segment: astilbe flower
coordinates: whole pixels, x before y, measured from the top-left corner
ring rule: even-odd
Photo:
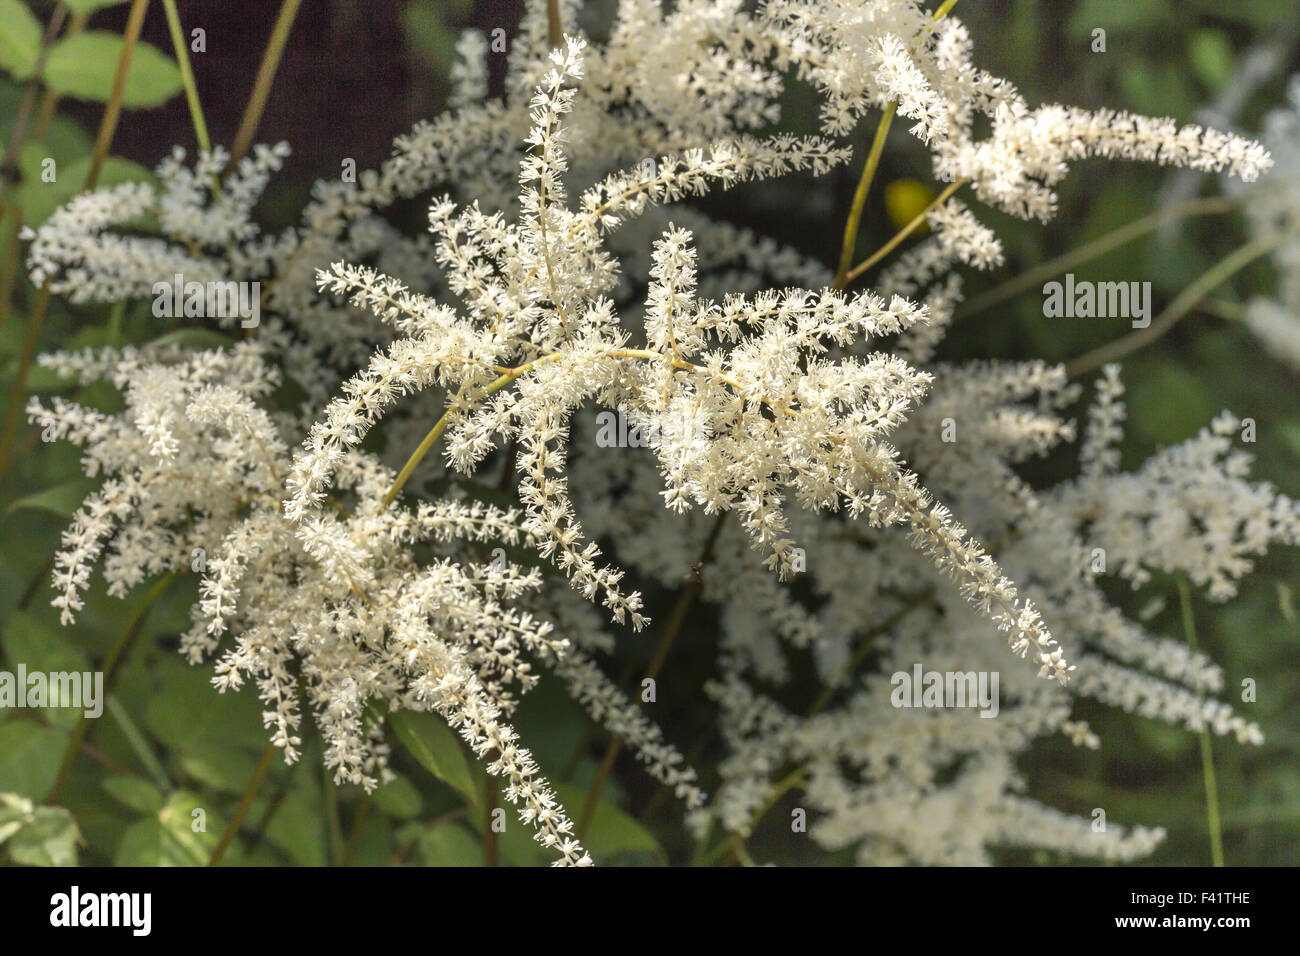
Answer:
[[[1300,79],[1299,75],[1292,77],[1288,85],[1288,102],[1284,107],[1271,111],[1265,118],[1262,138],[1275,158],[1276,167],[1265,180],[1252,186],[1238,187],[1255,242],[1269,252],[1277,276],[1275,296],[1255,296],[1247,303],[1245,317],[1247,327],[1277,359],[1300,370]]]
[[[251,221],[252,204],[287,150],[260,149],[223,183],[220,151],[160,166],[161,193],[137,185],[81,196],[36,231],[28,259],[34,278],[83,302],[138,298],[167,278],[261,281],[264,321],[253,342],[201,353],[164,345],[44,357],[50,367],[83,380],[107,377],[123,391],[126,410],[111,416],[58,400],[28,411],[86,449],[86,472],[111,476],[76,516],[56,565],[56,605],[72,616],[100,553],[112,593],[207,554],[201,594],[182,648],[193,661],[216,655],[219,688],[256,681],[275,743],[296,759],[301,706],[314,710],[338,781],[373,786],[386,775],[387,745],[368,705],[438,711],[507,782],[506,795],[563,863],[588,862],[561,807],[507,721],[544,664],[690,808],[690,825],[744,836],[784,786],[800,786],[815,840],[828,850],[853,847],[859,862],[984,862],[992,845],[1027,845],[1123,861],[1151,852],[1159,830],[1091,827],[1025,797],[1015,761],[1035,739],[1059,731],[1083,747],[1099,742],[1072,710],[1077,696],[1258,743],[1259,728],[1214,699],[1223,675],[1208,659],[1127,619],[1097,587],[1100,572],[1141,584],[1153,570],[1180,570],[1221,599],[1268,544],[1298,540],[1295,504],[1247,480],[1248,458],[1229,449],[1230,417],[1127,474],[1118,470],[1120,380],[1107,369],[1088,419],[1079,477],[1049,489],[1030,488],[1015,466],[1076,439],[1062,412],[1082,391],[1044,363],[934,363],[962,295],[957,263],[991,269],[1003,258],[998,237],[956,198],[930,211],[933,235],[896,258],[870,293],[844,295],[821,263],[677,203],[710,190],[798,171],[820,175],[849,157],[828,138],[754,135],[775,120],[787,70],[820,90],[823,134],[844,134],[868,111],[895,104],[931,155],[934,172],[1013,216],[1050,219],[1069,163],[1090,156],[1144,160],[1253,178],[1272,162],[1258,143],[1170,121],[1026,103],[1010,83],[973,66],[968,31],[953,15],[936,20],[913,0],[769,0],[765,3],[627,0],[600,47],[574,37],[550,51],[544,3],[529,4],[509,58],[505,100],[487,100],[481,36],[465,34],[449,113],[398,138],[389,161],[351,182],[318,183],[300,227],[267,237]],[[676,588],[689,567],[720,624],[709,694],[724,749],[712,798],[661,731],[604,676],[597,659],[614,641],[599,613],[640,630],[648,621],[626,575]],[[968,711],[894,708],[887,675],[923,661],[930,670],[1001,672],[1004,704],[996,721]],[[516,475],[517,510],[450,493],[404,505],[401,491],[495,467]],[[647,435],[648,451],[613,451],[592,440],[594,410],[618,411]],[[387,206],[435,188],[428,237],[406,238],[382,216]],[[814,701],[799,700],[791,662],[807,656],[824,687]],[[539,568],[486,558],[500,544],[535,550]],[[990,625],[1037,666],[1004,668]],[[141,239],[118,228],[156,213],[166,235]],[[272,400],[281,375],[306,395],[294,412]],[[1069,663],[1037,609],[1072,643]],[[561,0],[563,22],[576,23],[577,0]],[[382,421],[378,454],[360,446]],[[1105,573],[1089,562],[1096,546],[1110,557]]]

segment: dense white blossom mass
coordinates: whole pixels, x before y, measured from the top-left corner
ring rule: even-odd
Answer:
[[[1011,83],[973,66],[971,37],[955,14],[936,17],[914,0],[768,0],[752,12],[738,0],[624,0],[601,45],[582,38],[576,0],[559,7],[570,36],[551,51],[544,3],[531,3],[510,53],[506,98],[488,99],[482,36],[463,37],[450,112],[399,137],[387,163],[348,182],[319,182],[300,227],[269,236],[252,219],[255,202],[288,149],[262,147],[222,181],[225,153],[170,157],[158,169],[159,188],[130,184],[78,196],[32,235],[30,275],[78,303],[146,299],[159,280],[260,282],[262,325],[229,349],[199,351],[168,343],[44,356],[64,376],[116,385],[126,407],[113,415],[59,399],[31,402],[29,416],[84,448],[85,473],[105,479],[68,528],[54,573],[55,603],[71,621],[97,561],[112,594],[207,555],[184,654],[215,661],[218,689],[255,683],[273,741],[296,760],[303,708],[315,713],[337,781],[373,787],[384,779],[388,752],[375,710],[436,710],[506,782],[504,794],[561,863],[591,863],[542,771],[509,722],[522,693],[555,678],[684,801],[692,829],[744,835],[793,769],[814,840],[828,851],[851,848],[860,862],[985,863],[991,846],[1035,846],[1117,861],[1148,854],[1160,831],[1092,826],[1025,797],[1015,761],[1036,738],[1060,732],[1081,746],[1105,746],[1072,711],[1079,698],[1257,743],[1260,729],[1215,697],[1225,680],[1211,660],[1123,615],[1098,586],[1107,574],[1141,585],[1153,571],[1180,572],[1221,600],[1270,544],[1300,542],[1297,505],[1251,479],[1231,414],[1127,473],[1118,468],[1123,392],[1116,366],[1102,373],[1082,437],[1063,412],[1083,391],[1045,363],[936,364],[934,354],[962,297],[958,264],[991,269],[1003,260],[998,237],[958,198],[931,212],[931,236],[890,259],[870,292],[836,290],[825,266],[679,202],[762,177],[822,174],[851,156],[837,139],[892,103],[933,159],[932,175],[1013,216],[1048,220],[1070,163],[1089,157],[1157,162],[1253,179],[1271,164],[1262,146],[1231,134],[1111,111],[1028,105]],[[649,624],[638,584],[678,589],[690,568],[719,628],[688,639],[714,657],[706,693],[720,749],[712,795],[644,708],[606,676],[601,655]],[[998,718],[963,709],[895,707],[888,675],[922,664],[930,671],[1000,673]],[[822,136],[766,135],[787,78],[820,91]],[[1078,476],[1051,488],[1030,487],[1015,466],[1082,438]],[[395,201],[432,193],[428,236],[403,236],[383,215]],[[641,449],[608,448],[595,439],[597,410],[618,412],[649,436]],[[808,661],[825,690],[801,701],[794,661]],[[153,214],[157,237],[122,230]],[[661,694],[700,694],[663,675]]]

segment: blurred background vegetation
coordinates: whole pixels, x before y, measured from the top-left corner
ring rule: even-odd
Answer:
[[[175,651],[195,585],[180,578],[112,600],[96,585],[76,626],[63,630],[48,603],[50,559],[75,506],[94,483],[81,479],[76,448],[42,444],[24,423],[15,436],[16,458],[0,486],[0,667],[85,671],[126,638],[104,717],[94,721],[57,791],[72,816],[52,811],[0,851],[16,862],[202,863],[210,858],[266,748],[257,699],[250,693],[220,696],[208,685],[209,669],[188,667]],[[962,0],[956,11],[973,31],[977,63],[1014,81],[1030,101],[1117,108],[1256,131],[1262,115],[1282,102],[1286,78],[1300,70],[1300,3],[1293,0]],[[260,207],[268,225],[292,225],[316,178],[335,176],[344,156],[366,169],[386,158],[393,137],[442,108],[456,31],[465,26],[515,29],[518,1],[304,0],[256,138],[288,141],[295,152]],[[395,728],[397,780],[367,801],[356,788],[334,789],[321,769],[318,737],[308,733],[304,759],[291,770],[275,759],[226,863],[478,863],[483,859],[482,820],[462,806],[486,800],[481,774],[437,721],[417,715]],[[1225,670],[1228,695],[1248,677],[1259,681],[1258,702],[1240,705],[1265,731],[1261,748],[1213,740],[1227,865],[1300,863],[1300,673],[1295,609],[1296,553],[1279,550],[1267,556],[1228,605],[1191,602],[1199,643]],[[1258,422],[1256,476],[1300,498],[1300,425],[1296,373],[1269,356],[1233,317],[1239,305],[1275,282],[1263,261],[1238,274],[1160,340],[1126,360],[1127,466],[1194,434],[1224,407]],[[18,374],[37,295],[19,266],[19,224],[35,225],[81,188],[129,8],[113,0],[67,0],[64,30],[92,39],[50,58],[23,148],[8,157],[0,223],[0,380],[7,396]],[[1210,863],[1205,790],[1197,735],[1085,703],[1079,712],[1102,737],[1103,749],[1089,753],[1056,739],[1039,742],[1021,764],[1037,799],[1085,817],[1101,806],[1112,821],[1166,826],[1169,839],[1150,862],[1175,866]],[[1219,181],[1139,164],[1085,162],[1062,184],[1060,215],[1046,227],[979,210],[1004,240],[1009,262],[995,273],[968,278],[970,296],[1166,206],[1219,191]],[[178,142],[193,152],[194,136],[161,3],[152,2],[140,36],[154,52],[139,54],[101,185],[140,178]],[[185,0],[179,6],[185,29],[204,28],[207,48],[191,60],[214,143],[232,141],[280,4]],[[712,197],[705,204],[714,215],[754,227],[834,264],[842,222],[860,165],[819,182],[779,181]],[[1247,238],[1238,215],[1186,219],[1073,269],[1081,279],[1153,281],[1157,309]],[[1069,360],[1115,334],[1099,322],[1044,321],[1037,287],[959,321],[939,357]],[[677,807],[655,797],[631,760],[624,760],[607,788],[587,845],[601,862],[682,860]],[[55,786],[78,721],[75,711],[0,711],[0,791],[43,801]],[[590,781],[604,743],[575,706],[543,685],[524,705],[518,723],[546,771],[576,789]],[[936,192],[923,151],[897,127],[888,144],[857,248],[874,250]],[[0,0],[0,142],[8,143],[28,89],[30,35],[57,14],[49,0]],[[55,300],[38,332],[42,349],[144,341],[160,333],[147,309],[75,308]],[[1112,594],[1160,634],[1185,635],[1175,581],[1159,575],[1138,593],[1119,586]],[[118,408],[110,389],[71,389],[37,367],[24,390]],[[813,132],[817,108],[810,92],[794,88],[786,106],[786,128]],[[499,845],[502,863],[536,862],[537,850],[514,826]],[[668,712],[669,740],[695,740],[695,715]],[[1247,58],[1272,63],[1245,97],[1235,96]],[[1034,467],[1031,479],[1058,480],[1075,465],[1068,454]],[[780,834],[759,832],[755,857],[790,858]],[[1063,859],[1007,852],[1004,862],[1064,863]],[[853,136],[861,156],[876,124],[872,115]],[[46,156],[59,164],[56,184],[40,180]],[[1097,28],[1106,30],[1106,52],[1091,50]],[[416,204],[404,213],[418,229],[424,213]],[[207,829],[194,830],[194,809],[203,808]],[[612,0],[590,0],[593,21]]]

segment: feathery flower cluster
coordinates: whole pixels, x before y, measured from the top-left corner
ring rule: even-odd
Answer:
[[[1270,112],[1265,119],[1262,139],[1274,156],[1276,167],[1264,183],[1242,189],[1248,219],[1257,241],[1272,245],[1271,257],[1276,273],[1277,297],[1254,296],[1247,305],[1246,324],[1276,358],[1300,370],[1300,76],[1293,76],[1288,84],[1288,106]]]
[[[264,147],[218,186],[224,153],[160,166],[161,190],[131,185],[79,196],[32,235],[31,277],[80,303],[144,298],[159,280],[261,281],[264,321],[251,340],[224,350],[190,351],[171,345],[45,356],[48,366],[82,381],[106,379],[121,389],[126,409],[109,415],[57,399],[28,413],[85,448],[86,473],[107,479],[77,514],[55,567],[56,605],[71,619],[97,559],[114,594],[156,573],[193,568],[204,575],[183,649],[192,661],[214,656],[219,689],[256,682],[273,741],[296,760],[302,706],[316,714],[336,780],[374,787],[386,774],[383,711],[436,710],[507,783],[504,793],[562,864],[591,862],[536,762],[507,721],[543,664],[687,806],[691,827],[745,836],[784,787],[799,786],[813,839],[829,851],[852,847],[859,862],[984,863],[993,846],[1032,846],[1119,861],[1150,853],[1160,831],[1091,826],[1026,798],[1014,762],[1035,739],[1058,731],[1084,747],[1103,744],[1071,711],[1078,696],[1257,743],[1259,728],[1215,699],[1224,677],[1207,658],[1128,619],[1097,586],[1104,573],[1139,583],[1177,569],[1221,599],[1269,544],[1300,542],[1296,505],[1248,478],[1249,458],[1230,449],[1233,417],[1125,474],[1114,450],[1123,416],[1117,370],[1104,372],[1083,440],[1080,476],[1053,488],[1030,488],[1015,466],[1076,440],[1061,411],[1082,394],[1059,369],[1036,363],[935,364],[934,354],[962,297],[957,263],[991,269],[1003,258],[998,238],[955,198],[930,212],[933,235],[893,260],[871,293],[838,292],[823,264],[678,203],[707,192],[786,174],[821,175],[850,157],[835,141],[869,111],[894,104],[932,155],[934,173],[1016,217],[1050,219],[1070,162],[1095,155],[1255,176],[1271,163],[1258,143],[1170,121],[1025,103],[1010,83],[976,68],[966,27],[911,0],[768,0],[764,2],[623,2],[599,47],[574,34],[551,51],[544,3],[530,4],[510,56],[505,99],[487,100],[481,36],[463,37],[450,112],[398,139],[388,162],[350,182],[319,183],[299,228],[265,236],[251,218],[255,200],[288,151]],[[687,568],[720,621],[708,694],[723,748],[711,797],[661,729],[603,673],[613,622],[639,632],[649,621],[635,581],[677,589]],[[1002,675],[997,720],[968,709],[897,707],[889,674],[927,670]],[[779,118],[778,99],[791,73],[821,92],[823,136],[756,135]],[[390,204],[432,192],[428,237],[404,237],[382,215]],[[594,439],[596,412],[616,412],[647,435],[644,450],[609,448]],[[480,478],[512,492],[518,506],[501,508],[474,496]],[[800,701],[794,663],[808,659],[824,689]],[[119,229],[152,213],[164,235],[147,239]],[[534,550],[535,566],[492,556],[504,547]],[[306,397],[289,411],[277,386],[287,380]],[[560,2],[564,23],[578,23],[576,0]],[[1000,632],[1028,668],[988,639]]]

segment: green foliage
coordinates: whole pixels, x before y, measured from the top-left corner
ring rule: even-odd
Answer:
[[[93,31],[59,41],[50,51],[43,78],[49,87],[62,94],[89,100],[106,101],[112,89],[124,41],[121,37],[107,32]],[[138,40],[132,55],[122,102],[126,108],[158,107],[183,90],[180,72],[173,60],[151,45]]]
[[[70,812],[60,807],[32,806],[31,802],[12,793],[0,793],[0,851],[6,851],[13,863],[36,866],[71,866],[77,863],[77,846],[81,836]]]
[[[398,775],[395,778],[376,790],[372,796],[375,803],[384,813],[396,819],[405,820],[418,817],[422,808],[422,798],[417,788],[404,776]]]
[[[67,732],[20,719],[10,719],[0,724],[0,792],[12,793],[36,801],[43,800],[54,783],[68,739]]]
[[[38,22],[21,0],[0,0],[0,68],[20,79],[28,77],[34,69],[39,53],[42,31]]]
[[[12,502],[7,506],[6,514],[22,509],[33,509],[45,511],[66,519],[71,518],[87,495],[96,489],[100,483],[97,479],[76,478],[31,494]]]
[[[219,839],[215,831],[196,831],[196,809],[203,812],[205,827],[213,824],[198,795],[185,791],[179,791],[170,795],[162,806],[155,810],[144,812],[138,820],[129,827],[122,839],[114,859],[114,864],[120,866],[201,866],[207,862]]]
[[[483,851],[477,836],[458,823],[451,820],[430,825],[410,824],[397,832],[399,842],[414,845],[419,864],[429,866],[475,866],[482,859]]]
[[[398,739],[411,755],[430,773],[454,789],[471,804],[477,804],[479,799],[478,788],[471,773],[459,740],[441,719],[434,714],[404,711],[389,715],[389,722]]]
[[[113,776],[103,781],[103,788],[120,803],[129,808],[142,814],[155,815],[163,809],[164,796],[159,789],[147,781],[127,776]]]
[[[598,801],[593,812],[590,824],[583,841],[595,859],[610,861],[621,855],[643,855],[653,862],[661,863],[668,862],[658,841],[641,822],[611,803],[603,799]],[[576,815],[586,802],[587,790],[570,784],[558,783],[554,788],[562,803]]]

